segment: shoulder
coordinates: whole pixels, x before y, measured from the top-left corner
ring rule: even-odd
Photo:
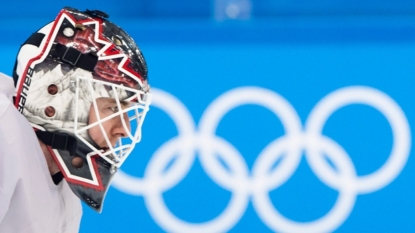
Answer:
[[[12,97],[14,93],[14,87],[12,78],[2,73],[0,73],[0,119],[4,114],[8,107],[12,105]],[[4,120],[0,121],[3,122],[3,121]]]
[[[73,192],[66,181],[67,180],[63,180],[58,186],[59,189],[61,193],[64,205],[63,211],[62,215],[64,219],[62,223],[61,230],[60,232],[78,232],[79,230],[82,214],[83,214],[82,209],[81,201],[80,200]]]
[[[27,145],[26,143],[35,140],[35,135],[32,127],[29,122],[14,106],[11,101],[4,97],[4,95],[0,95],[0,145],[7,144],[12,144],[17,145],[15,144]]]
[[[3,73],[0,72],[0,94],[2,94],[6,95],[8,99],[11,99],[14,93],[14,88],[13,79],[7,75]]]

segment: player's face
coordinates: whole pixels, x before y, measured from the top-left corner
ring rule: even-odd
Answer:
[[[128,130],[130,130],[130,126],[128,116],[126,112],[124,114],[113,117],[111,119],[107,120],[102,123],[103,128],[110,142],[113,147],[116,145],[117,141],[120,137],[126,137],[127,133],[125,128],[122,122],[121,117],[123,117]],[[118,112],[121,109],[118,109],[116,102],[113,98],[102,97],[96,99],[97,106],[100,119],[104,118]],[[99,147],[103,148],[107,148],[109,147],[108,143],[107,143],[99,125],[96,125],[88,130],[89,135],[95,142]],[[89,125],[97,122],[98,118],[93,104],[91,104],[89,115]],[[122,108],[125,108],[129,106],[129,103],[121,101]]]

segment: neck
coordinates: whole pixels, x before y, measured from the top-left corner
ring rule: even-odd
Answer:
[[[60,170],[58,166],[50,152],[47,145],[43,143],[43,142],[39,140],[40,145],[43,152],[45,156],[45,157],[48,167],[50,174],[53,175],[59,172]]]

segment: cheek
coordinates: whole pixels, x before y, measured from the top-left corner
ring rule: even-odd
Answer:
[[[96,125],[88,130],[88,132],[92,140],[100,146],[103,147],[107,145],[106,141],[100,126],[98,125]],[[111,120],[107,120],[109,121],[102,122],[101,124],[104,130],[106,135],[108,136],[110,141],[111,141],[110,133],[109,133],[111,130],[111,124],[112,126]],[[93,121],[96,122],[96,121],[97,120]]]
[[[98,125],[96,126],[89,129],[88,128],[88,132],[90,136],[95,142],[99,141],[99,135],[101,135],[100,130]],[[97,120],[97,118],[94,109],[92,104],[89,112],[88,125],[95,123]]]
[[[125,113],[124,116],[124,118],[128,131],[131,131],[131,127],[129,118],[127,113]]]
[[[91,104],[89,112],[88,120],[88,124],[92,124],[92,123],[96,122],[96,116],[94,110],[93,105]]]
[[[94,126],[96,127],[93,127],[89,129],[88,128],[88,132],[91,138],[94,142],[99,144],[100,140],[101,142],[101,138],[100,136],[102,135],[100,130],[99,126]]]

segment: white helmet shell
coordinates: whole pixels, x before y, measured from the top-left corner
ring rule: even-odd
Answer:
[[[99,212],[102,210],[102,204],[113,175],[132,151],[141,138],[141,127],[151,102],[150,89],[147,78],[147,66],[140,50],[131,37],[119,27],[107,20],[108,15],[99,11],[81,11],[68,7],[61,10],[55,21],[48,24],[32,35],[22,46],[18,54],[13,75],[15,83],[15,106],[31,123],[41,141],[48,145],[65,179],[78,197],[91,207]]]

